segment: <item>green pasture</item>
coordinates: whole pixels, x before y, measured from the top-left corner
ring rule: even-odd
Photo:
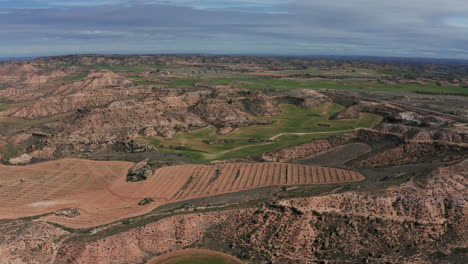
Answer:
[[[274,123],[267,125],[256,125],[238,128],[228,135],[217,135],[215,127],[208,127],[189,132],[178,133],[175,137],[171,138],[157,137],[147,137],[142,139],[151,143],[162,151],[186,154],[192,157],[194,163],[204,163],[214,160],[218,160],[234,158],[240,158],[299,144],[341,133],[348,132],[358,128],[366,128],[371,127],[379,123],[381,119],[379,116],[367,113],[361,114],[359,118],[347,120],[328,120],[330,116],[344,109],[343,107],[337,104],[327,103],[314,108],[309,109],[287,104],[280,105],[282,112],[280,115],[272,117],[252,117],[256,119],[270,120]],[[222,140],[224,139],[236,139],[238,141],[212,144],[208,144],[203,141],[210,140]],[[249,140],[273,140],[273,142],[249,142]]]

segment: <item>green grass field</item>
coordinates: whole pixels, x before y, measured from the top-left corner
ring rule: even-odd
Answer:
[[[154,137],[147,137],[142,139],[158,147],[162,151],[181,153],[191,156],[195,163],[205,163],[214,160],[218,160],[234,158],[240,158],[299,144],[341,133],[349,132],[357,128],[366,128],[371,127],[377,124],[381,121],[381,117],[372,114],[364,113],[358,119],[342,120],[327,120],[330,116],[344,109],[343,107],[337,104],[326,103],[313,109],[308,109],[286,104],[280,105],[282,112],[279,116],[271,117],[255,117],[253,118],[274,121],[274,123],[267,125],[258,125],[239,128],[227,135],[221,136],[216,133],[216,128],[212,127],[208,127],[186,133],[179,133],[174,138]],[[227,139],[234,139],[237,141],[212,144],[207,144],[202,141],[209,140],[224,140]],[[264,140],[273,140],[273,142],[249,142],[249,139]]]
[[[133,79],[139,79],[143,78],[143,76],[135,75],[128,75],[130,76],[126,76],[126,78]]]
[[[425,85],[415,84],[399,84],[391,85],[379,83],[375,80],[359,79],[330,80],[324,79],[318,79],[314,80],[306,79],[281,79],[269,78],[264,76],[248,75],[236,75],[236,76],[220,78],[180,78],[171,80],[163,83],[172,86],[192,86],[198,82],[205,82],[214,85],[232,85],[239,88],[268,90],[269,89],[279,89],[283,90],[290,89],[325,89],[375,91],[402,92],[422,92],[431,93],[468,94],[468,88],[449,86],[441,86],[431,83]]]
[[[435,84],[420,85],[416,84],[402,84],[392,85],[380,84],[374,81],[356,80],[336,80],[330,81],[324,80],[316,81],[294,80],[290,80],[284,79],[280,80],[276,79],[268,79],[264,80],[257,80],[242,84],[240,87],[248,89],[296,89],[300,88],[305,89],[341,89],[352,90],[375,91],[404,92],[419,92],[442,93],[468,93],[468,89],[460,87],[448,86],[439,86]]]
[[[71,76],[67,76],[60,78],[60,80],[65,81],[77,81],[82,79],[86,77],[86,75],[69,75]]]

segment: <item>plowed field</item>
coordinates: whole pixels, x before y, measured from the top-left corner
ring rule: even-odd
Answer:
[[[362,174],[352,171],[325,167],[280,163],[255,163],[214,165],[185,165],[165,167],[157,170],[147,181],[131,183],[125,182],[127,170],[134,164],[129,162],[103,162],[75,159],[64,159],[17,167],[0,165],[0,218],[14,218],[38,215],[52,212],[65,208],[78,208],[82,215],[72,218],[66,218],[53,215],[46,216],[41,219],[77,228],[90,227],[149,212],[156,207],[163,204],[178,201],[275,185],[328,184],[359,181],[365,178]],[[145,198],[153,198],[155,202],[142,206],[137,203]]]

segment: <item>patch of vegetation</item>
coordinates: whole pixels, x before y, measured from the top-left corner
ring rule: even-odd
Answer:
[[[144,77],[137,75],[128,75],[130,76],[126,76],[126,78],[133,79],[140,79]]]
[[[214,182],[218,179],[221,174],[221,170],[220,169],[216,169],[215,174],[210,178],[209,183],[213,183]]]
[[[165,84],[176,86],[193,86],[195,83],[200,81],[200,79],[192,78],[178,78],[180,79],[175,79],[168,82]]]
[[[118,65],[100,64],[95,64],[88,67],[101,70],[120,71],[133,72],[146,72],[150,70],[145,66],[137,65]]]
[[[380,75],[375,70],[364,68],[358,68],[354,67],[351,69],[345,68],[345,69],[329,67],[312,67],[310,68],[300,69],[286,70],[278,72],[280,74],[289,74],[308,75],[320,77],[321,76],[329,78],[332,77],[337,77],[358,78],[363,78],[367,77],[371,78]]]
[[[397,84],[395,85],[381,84],[375,81],[355,80],[331,80],[327,81],[325,80],[315,81],[303,80],[269,79],[257,80],[242,84],[241,88],[252,89],[328,89],[336,89],[355,90],[376,91],[403,92],[421,92],[444,93],[468,93],[468,89],[466,88],[451,86],[440,86],[436,84],[429,84],[425,85],[415,84]]]
[[[70,113],[65,113],[45,118],[39,119],[25,119],[13,117],[9,117],[5,116],[4,117],[0,117],[0,124],[6,126],[12,127],[16,129],[25,129],[29,128],[33,126],[43,125],[49,123],[55,122],[71,115],[75,113],[71,112],[68,112]],[[7,105],[7,107],[11,108],[15,108],[11,105]],[[15,106],[19,105],[21,104],[14,104]]]
[[[152,81],[146,80],[140,80],[136,81],[137,84],[144,85],[151,85],[162,84],[164,83]]]
[[[425,92],[419,91],[414,91],[414,93],[430,95],[444,95],[461,96],[468,96],[468,93],[457,93],[441,92],[437,92],[423,91]]]
[[[204,128],[190,132],[177,134],[174,138],[154,137],[150,137],[144,138],[144,140],[155,145],[162,151],[181,153],[191,156],[195,163],[203,163],[215,160],[238,158],[255,155],[265,152],[312,141],[318,139],[334,135],[351,131],[357,128],[368,128],[377,124],[381,121],[381,117],[371,114],[361,114],[360,118],[349,120],[328,120],[330,116],[344,109],[345,108],[337,104],[326,103],[313,109],[308,109],[286,104],[280,105],[282,112],[279,116],[271,117],[252,117],[261,120],[270,120],[275,122],[269,125],[257,125],[239,128],[228,135],[221,136],[216,133],[216,128],[212,127]],[[204,143],[210,140],[227,140],[226,142],[210,144]],[[230,141],[227,139],[256,139],[254,140],[236,140]],[[271,140],[271,142],[265,142],[265,140]]]
[[[398,69],[384,69],[386,70],[381,70],[377,71],[377,73],[382,74],[395,76],[404,78],[408,79],[425,78],[434,78],[453,79],[459,77],[459,76],[460,75],[446,72],[431,72],[419,71],[421,72],[415,71],[409,71]]]
[[[2,147],[0,147],[0,153],[2,158],[2,162],[6,162],[10,159],[15,157],[22,153],[23,151],[22,147],[19,146],[11,143],[8,143],[6,146]]]
[[[258,78],[254,76],[247,76],[249,77],[241,76],[232,76],[234,77],[216,78],[179,78],[171,80],[164,83],[166,84],[174,86],[192,86],[197,83],[205,83],[209,85],[236,85],[244,81],[256,80]]]
[[[71,76],[67,76],[60,78],[60,80],[65,81],[77,81],[82,79],[86,77],[85,75],[69,75]]]
[[[97,63],[99,64],[87,65],[63,64],[65,65],[63,66],[70,67],[76,66],[78,67],[91,69],[102,70],[118,71],[129,72],[147,72],[151,71],[155,69],[164,69],[175,68],[174,66],[160,65],[156,64],[144,65],[113,65],[102,63]]]

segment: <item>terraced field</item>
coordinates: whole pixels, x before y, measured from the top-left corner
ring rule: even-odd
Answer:
[[[44,214],[65,208],[78,208],[80,215],[73,218],[65,218],[51,214],[41,219],[71,227],[80,228],[90,227],[115,221],[122,218],[140,215],[148,212],[160,205],[173,202],[214,195],[276,185],[280,186],[310,184],[328,184],[359,181],[365,178],[362,174],[353,171],[315,166],[280,163],[259,163],[212,165],[185,165],[165,167],[157,170],[147,181],[132,183],[125,182],[127,170],[134,164],[127,162],[103,162],[75,159],[66,159],[62,160],[46,162],[22,167],[0,166],[0,218],[14,218]],[[155,202],[139,207],[138,202],[146,198],[152,198]]]

